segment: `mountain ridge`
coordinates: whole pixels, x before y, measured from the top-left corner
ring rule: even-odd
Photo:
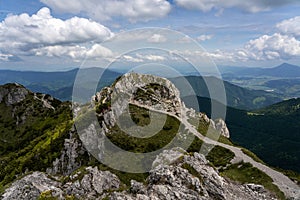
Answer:
[[[47,171],[51,174],[60,166],[68,166],[68,163],[79,163],[71,175],[61,176],[60,169],[55,172],[60,174],[62,182],[53,177],[49,180],[44,172],[34,172],[14,182],[3,195],[4,199],[21,198],[25,191],[21,188],[29,188],[27,192],[31,198],[50,198],[54,197],[69,198],[76,198],[80,197],[91,198],[128,199],[144,198],[148,197],[161,199],[165,199],[169,196],[176,199],[189,199],[193,198],[202,199],[234,199],[239,198],[256,199],[275,198],[275,194],[279,199],[284,199],[277,186],[272,184],[273,179],[250,164],[239,162],[234,165],[231,161],[235,154],[257,166],[262,166],[244,154],[239,148],[217,142],[215,146],[206,158],[197,153],[187,154],[180,150],[172,149],[159,155],[153,169],[147,174],[139,174],[121,173],[104,166],[81,150],[80,142],[76,133],[80,127],[76,126],[73,132],[69,132],[69,136],[64,136],[64,145],[59,149],[70,153],[57,154],[55,160]],[[172,109],[170,110],[168,98],[180,98],[178,94],[172,95],[165,89],[174,87],[163,87],[144,84],[143,89],[139,92],[134,93],[133,109],[140,109],[139,105],[145,105],[149,112],[169,113],[169,120],[162,131],[169,131],[176,127],[176,118],[181,117]],[[105,133],[112,136],[111,140],[121,144],[129,138],[125,136],[113,126],[114,119],[110,113],[109,95],[114,91],[122,92],[125,88],[130,89],[135,81],[148,79],[149,75],[142,77],[129,78],[134,82],[124,81],[130,85],[119,84],[120,90],[105,88],[93,98],[91,110],[96,109],[98,119],[102,123]],[[204,140],[203,132],[199,133],[200,129],[205,131],[206,124],[211,121],[202,114],[186,108],[177,104],[177,106],[185,111],[182,117],[190,119],[182,121],[188,130],[197,135],[191,146],[196,149],[202,146],[203,142],[214,142],[208,138]],[[280,189],[288,196],[297,197],[293,190],[293,182],[280,173],[275,175],[270,173]],[[147,123],[147,115],[142,115],[137,112],[132,112],[133,118],[137,124]],[[239,173],[241,183],[233,182],[222,177],[223,176],[229,177],[233,173]],[[242,169],[251,174],[255,177],[255,183],[246,181]],[[194,127],[188,122],[194,118],[203,122],[199,127]],[[150,94],[155,95],[149,103],[145,97]],[[218,171],[210,165],[220,166],[222,170]],[[152,77],[148,80],[160,80],[164,82],[165,80]],[[130,181],[129,177],[134,177],[140,181]],[[89,128],[86,133],[93,135],[93,131]],[[156,97],[166,100],[156,102]],[[136,147],[146,148],[142,146],[132,146],[134,152]],[[110,130],[118,131],[111,135]],[[284,188],[278,178],[284,182]],[[172,155],[178,155],[176,160]],[[122,164],[120,156],[118,162]],[[123,185],[126,180],[128,186]],[[81,110],[85,113],[90,110]],[[91,127],[88,123],[84,126]],[[129,144],[135,144],[134,140]],[[164,163],[170,158],[170,162]],[[177,133],[183,135],[188,133]],[[211,163],[209,166],[207,159]],[[272,189],[272,193],[267,192]]]
[[[223,75],[230,74],[237,76],[237,77],[242,76],[262,76],[279,77],[286,78],[291,77],[295,78],[296,77],[300,77],[300,67],[298,66],[287,63],[283,63],[279,65],[274,67],[268,68],[264,68],[250,67],[246,68],[242,67],[230,67],[224,68],[220,67],[220,69]]]

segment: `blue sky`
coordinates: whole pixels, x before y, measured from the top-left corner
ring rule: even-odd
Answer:
[[[157,27],[166,28],[179,32],[196,41],[206,50],[205,55],[210,57],[218,66],[224,66],[271,67],[284,62],[300,65],[300,3],[296,0],[281,1],[277,0],[258,0],[248,1],[230,0],[226,1],[218,0],[175,0],[171,1],[163,0],[78,0],[63,2],[59,0],[12,0],[8,1],[0,0],[0,69],[32,70],[63,70],[81,66],[84,60],[90,60],[90,66],[100,66],[106,62],[111,62],[118,53],[118,48],[109,48],[104,42],[123,32],[138,28],[151,27]],[[177,62],[169,56],[163,56],[154,51],[145,53],[138,53],[123,56],[123,63],[130,65],[141,64],[160,60],[164,64]],[[143,40],[158,43],[167,43],[171,37],[167,35],[149,34],[149,38],[138,38]],[[194,49],[180,53],[189,59],[200,54]]]

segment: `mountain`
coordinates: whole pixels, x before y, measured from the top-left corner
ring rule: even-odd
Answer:
[[[255,77],[262,76],[276,77],[285,78],[293,78],[300,77],[300,67],[286,63],[282,63],[281,65],[271,68],[254,68],[250,67],[246,68],[238,67],[225,67],[223,70],[220,66],[222,74],[229,76],[227,75],[233,75],[238,77],[241,76]]]
[[[48,94],[63,101],[68,100],[72,100],[72,97],[74,82],[79,69],[69,70],[71,71],[59,72],[34,72],[26,71],[22,72],[20,71],[0,70],[0,84],[15,82],[23,85],[32,91]],[[228,104],[233,107],[250,110],[260,108],[280,101],[283,99],[278,94],[257,90],[251,90],[243,88],[225,81],[224,82]],[[80,85],[81,88],[77,88],[83,96],[90,96],[95,93],[89,88],[93,88],[93,86],[98,85],[97,90],[99,90],[104,87],[110,85],[120,74],[116,72],[108,70],[103,71],[103,68],[87,68],[80,71],[81,75],[86,78]],[[213,77],[185,76],[187,77],[184,77],[191,85],[198,96],[206,97],[210,97],[205,81],[218,87],[223,81]],[[182,96],[187,96],[186,92],[186,88],[182,88],[182,77],[180,78],[173,78],[169,79],[180,89]],[[91,82],[91,80],[99,80],[98,76],[102,73],[101,82]],[[81,99],[80,101],[85,102],[90,99]]]
[[[300,137],[299,133],[300,127],[299,119],[300,115],[300,99],[290,99],[259,110],[249,111],[241,110],[230,107],[227,108],[226,123],[230,131],[231,139],[234,143],[245,147],[253,152],[270,165],[284,169],[294,170],[295,171],[300,172]],[[206,112],[210,117],[211,109],[211,99],[198,97],[198,102],[201,112]],[[195,107],[195,102],[192,102],[190,98],[185,98],[184,100],[187,106]]]
[[[240,109],[244,109],[249,110],[255,109],[270,105],[278,102],[282,100],[280,96],[273,93],[267,92],[260,90],[252,90],[244,88],[238,86],[214,77],[187,76],[188,77],[182,77],[174,78],[170,79],[178,88],[181,92],[182,97],[192,95],[191,90],[192,89],[188,89],[185,83],[185,79],[189,83],[191,87],[197,96],[210,98],[209,91],[206,84],[209,84],[215,90],[210,92],[216,92],[220,89],[219,87],[224,84],[224,87],[226,92],[227,102],[228,106]]]
[[[73,104],[75,119],[71,119],[70,103],[58,101],[48,95],[33,93],[22,86],[14,84],[5,85],[0,87],[0,97],[2,109],[7,109],[0,114],[7,116],[1,118],[9,120],[1,122],[1,131],[2,142],[0,191],[3,199],[150,199],[283,199],[287,198],[296,199],[300,197],[299,186],[282,173],[278,172],[262,163],[250,152],[245,149],[233,145],[230,140],[226,125],[222,120],[213,121],[204,114],[185,107],[181,100],[179,91],[169,80],[155,76],[130,73],[119,78],[109,87],[104,88],[93,96],[89,104],[79,105]],[[23,141],[17,145],[13,145],[20,137]],[[4,133],[11,131],[8,135]]]
[[[17,175],[23,174],[26,170],[46,170],[46,167],[50,165],[61,151],[64,141],[72,126],[72,113],[70,109],[70,103],[66,102],[62,102],[48,95],[38,93],[34,93],[28,90],[24,87],[18,84],[7,84],[0,87],[0,161],[0,190],[3,189],[3,186],[15,179]]]
[[[288,79],[274,79],[265,81],[262,85],[270,90],[272,90],[277,93],[287,97],[288,98],[300,97],[300,78],[296,78],[292,79],[290,78]]]
[[[46,72],[24,71],[0,70],[0,84],[13,83],[18,83],[23,85],[29,89],[35,92],[39,92],[52,95],[52,96],[61,100],[71,100],[74,82],[79,69],[74,69],[69,71],[55,72]],[[84,74],[87,78],[81,85],[83,91],[90,93],[94,93],[94,91],[89,91],[91,86],[98,85],[97,89],[110,85],[120,74],[116,72],[109,70],[105,70],[102,68],[89,68],[85,69],[80,69],[81,74]],[[103,73],[100,83],[89,81],[91,80],[99,80],[98,76]]]
[[[275,104],[262,109],[260,109],[253,112],[264,115],[271,115],[292,116],[296,116],[294,117],[300,116],[300,98],[295,98],[287,100]]]

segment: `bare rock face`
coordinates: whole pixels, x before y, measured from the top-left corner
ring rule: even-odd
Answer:
[[[85,161],[89,160],[89,156],[85,148],[84,148],[82,143],[78,137],[75,127],[73,127],[69,134],[70,135],[69,139],[65,139],[64,144],[64,148],[62,149],[60,158],[58,158],[53,162],[53,166],[47,169],[47,173],[50,174],[55,175],[59,174],[64,175],[68,175],[75,171],[76,170],[84,164],[84,160],[83,160],[79,158],[86,154]]]
[[[117,176],[108,171],[101,171],[96,167],[88,167],[83,170],[78,172],[73,175],[69,176],[69,181],[64,184],[60,183],[58,180],[50,179],[45,173],[39,172],[35,172],[13,183],[11,187],[7,189],[3,195],[2,194],[2,199],[7,200],[34,200],[46,195],[50,198],[61,199],[66,199],[67,196],[72,196],[79,199],[102,199],[101,197],[107,196],[107,191],[119,189],[120,185],[120,181]]]
[[[219,131],[221,135],[227,138],[230,138],[230,134],[226,124],[224,120],[220,119],[218,119],[214,121],[215,123],[215,127],[217,131]]]
[[[103,195],[105,196],[107,191],[111,190],[115,190],[119,188],[120,186],[120,181],[117,176],[108,171],[101,171],[96,167],[88,167],[86,168],[85,168],[84,172],[79,172],[70,177],[70,182],[68,182],[63,186],[65,194],[75,196],[76,198],[95,199],[100,196]],[[81,179],[78,177],[82,176],[82,178]]]
[[[0,88],[0,103],[4,100],[7,106],[15,104],[20,102],[24,100],[29,92],[28,91],[27,89],[22,86],[18,84],[14,83],[15,84],[7,84]]]
[[[61,184],[56,181],[54,181],[48,178],[46,174],[41,172],[35,172],[29,175],[28,175],[21,179],[14,182],[11,187],[6,190],[2,197],[3,200],[12,200],[16,199],[21,200],[27,200],[38,199],[38,198],[41,194],[42,193],[48,191],[50,192],[52,196],[58,197],[62,197],[63,192],[60,188]]]
[[[147,179],[147,185],[145,185],[136,181],[131,181],[131,187],[129,191],[117,192],[112,193],[110,197],[111,200],[136,199],[169,199],[188,200],[192,199],[199,200],[216,200],[214,199],[223,200],[255,200],[276,199],[268,192],[262,186],[253,184],[242,185],[228,181],[221,177],[215,169],[209,165],[205,157],[202,154],[194,153],[194,155],[183,154],[184,150],[173,149],[169,151],[165,151],[161,154],[168,154],[159,156],[160,164],[153,165],[156,166],[150,171],[150,175]],[[169,164],[163,164],[165,163],[162,158],[168,157],[168,155],[173,154],[174,156],[174,151],[178,151],[182,156],[177,159],[177,161],[169,162]]]

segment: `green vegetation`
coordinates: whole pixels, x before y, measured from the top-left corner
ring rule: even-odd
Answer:
[[[255,111],[257,113],[265,115],[286,115],[299,115],[300,113],[300,98],[295,98],[280,102],[262,109]]]
[[[157,133],[153,136],[145,138],[139,138],[131,136],[121,130],[117,125],[111,128],[111,133],[107,134],[108,139],[117,146],[127,151],[138,153],[142,153],[151,152],[160,149],[170,143],[177,134],[178,132],[180,123],[177,119],[173,117],[168,116],[162,130]],[[131,105],[131,118],[139,125],[143,126],[149,123],[149,117],[148,110]],[[163,119],[166,115],[162,114],[158,114],[156,120]]]
[[[278,187],[272,183],[273,181],[270,177],[263,172],[254,167],[249,163],[237,163],[239,164],[234,164],[230,166],[223,171],[222,170],[221,175],[227,177],[231,179],[239,182],[243,184],[248,183],[253,183],[262,185],[267,189],[272,192],[274,192],[278,198],[283,200],[285,198],[284,194],[280,191]]]
[[[250,157],[255,161],[260,163],[265,164],[259,157],[252,152],[247,149],[241,147],[242,152]]]
[[[251,111],[251,113],[255,113],[259,115],[249,115],[248,111],[240,110],[229,107],[227,107],[226,122],[230,132],[230,138],[234,144],[245,147],[254,153],[266,163],[271,166],[278,168],[300,172],[300,134],[299,136],[300,125],[299,121],[300,115],[300,109],[296,109],[300,103],[300,99],[291,99],[267,108],[258,110]],[[198,102],[201,107],[201,111],[206,113],[210,118],[211,110],[211,103],[210,99],[198,97]],[[188,107],[193,106],[192,102],[189,103],[188,97],[185,102]],[[216,106],[221,106],[220,103],[216,102]],[[257,161],[259,161],[259,159],[252,157]]]
[[[56,200],[59,199],[52,196],[52,191],[51,190],[47,190],[47,191],[42,192],[39,197],[38,200]]]
[[[193,141],[187,150],[187,152],[191,153],[194,152],[199,152],[201,148],[202,144],[203,146],[203,141],[201,140],[197,137],[195,137]]]
[[[129,108],[131,118],[136,125],[141,126],[145,126],[149,125],[151,121],[149,113],[149,110],[148,110],[144,108],[138,107],[131,104],[130,103]]]
[[[54,106],[55,110],[44,107],[42,101],[35,99],[32,93],[29,93],[22,102],[9,106],[7,106],[4,102],[0,103],[0,107],[1,111],[0,116],[0,162],[0,191],[3,191],[6,185],[10,183],[26,171],[43,171],[52,164],[52,163],[60,154],[64,141],[67,137],[72,125],[72,115],[69,103],[65,103],[55,100],[51,101],[52,106]]]
[[[219,146],[215,146],[208,154],[206,157],[215,167],[222,167],[220,166],[226,167],[226,165],[230,164],[230,161],[234,158],[235,154],[231,151],[223,147]]]

